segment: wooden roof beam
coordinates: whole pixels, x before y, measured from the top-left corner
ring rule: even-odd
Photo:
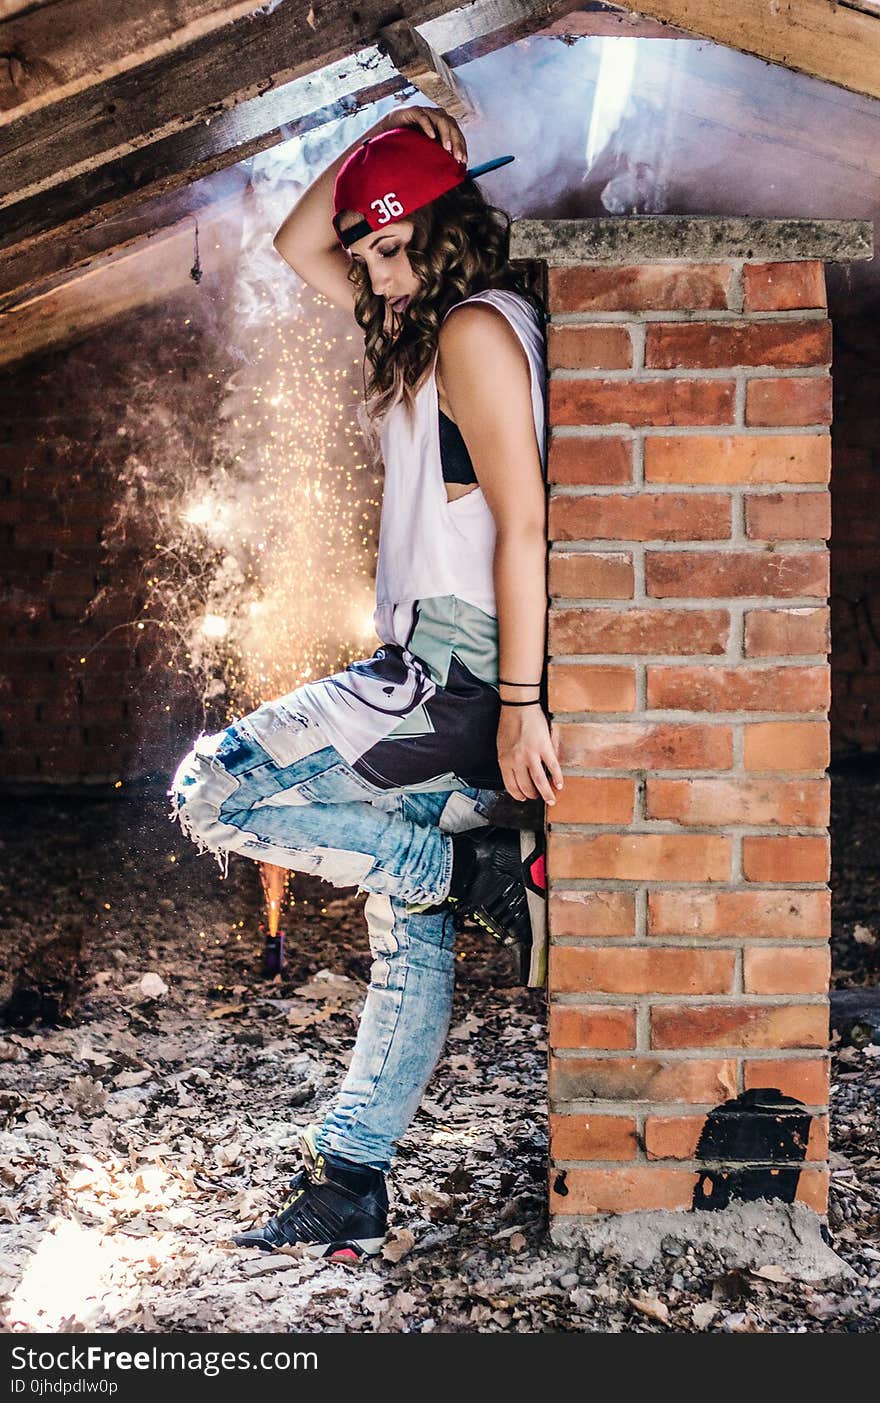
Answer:
[[[125,215],[147,198],[165,195],[275,145],[410,87],[407,80],[373,46],[348,56],[316,72],[219,113],[212,121],[196,123],[26,198],[13,195],[0,223],[0,246],[12,268],[8,277],[0,273],[0,290],[7,294],[29,284],[41,263],[43,245],[73,239],[107,219]],[[563,12],[569,0],[476,0],[421,27],[435,52],[444,44],[465,61],[508,43]]]
[[[229,110],[344,59],[373,44],[378,30],[397,18],[420,24],[449,8],[449,0],[360,0],[356,9],[345,0],[325,0],[315,9],[311,0],[284,0],[276,7],[226,26],[173,52],[151,60],[7,124],[0,134],[0,207],[44,191],[196,125],[212,123]]]
[[[258,0],[114,0],[113,5],[101,0],[0,0],[0,125],[69,96],[82,89],[178,49],[258,9]]]
[[[397,70],[432,103],[441,106],[461,123],[476,115],[474,106],[456,79],[450,67],[421,34],[406,22],[402,21],[380,29],[377,39],[378,52],[385,54]]]
[[[719,0],[638,0],[636,4],[618,7],[684,29],[706,38],[822,80],[874,98],[880,97],[880,16],[876,8],[850,0],[845,5],[837,0],[738,0],[732,5]]]
[[[194,220],[189,216],[148,243],[116,255],[108,266],[89,271],[59,287],[43,291],[7,312],[0,311],[0,366],[5,368],[36,353],[77,341],[116,315],[192,290],[195,297],[195,282],[192,278]],[[241,205],[237,202],[207,211],[199,220],[202,274],[213,275],[239,255],[241,231]]]
[[[118,253],[136,244],[154,240],[186,217],[192,222],[242,199],[249,181],[249,168],[244,165],[205,178],[191,187],[183,187],[167,195],[141,200],[133,207],[80,231],[63,230],[45,238],[18,247],[0,256],[0,312],[14,305],[36,287],[49,289],[63,279],[104,265]]]

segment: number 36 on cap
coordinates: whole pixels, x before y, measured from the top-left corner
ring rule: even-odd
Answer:
[[[395,192],[389,192],[380,198],[371,202],[370,207],[378,211],[376,220],[380,224],[384,224],[396,218],[403,213],[403,205],[397,198]]]

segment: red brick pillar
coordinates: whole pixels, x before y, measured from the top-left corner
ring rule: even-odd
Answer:
[[[827,759],[830,346],[822,260],[867,256],[870,225],[662,217],[515,225],[513,254],[547,263],[549,394],[550,557],[549,701],[567,783],[549,822],[551,1213],[561,1218],[644,1209],[713,1207],[759,1196],[826,1210],[829,867]]]

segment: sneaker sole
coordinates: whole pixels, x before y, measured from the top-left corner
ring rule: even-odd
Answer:
[[[328,1243],[297,1243],[303,1250],[303,1255],[312,1259],[330,1259],[354,1262],[379,1255],[386,1240],[384,1236],[367,1239],[349,1239]],[[249,1240],[243,1235],[232,1236],[231,1242],[238,1247],[255,1249],[264,1252],[273,1252],[281,1250],[271,1243]]]
[[[380,1254],[385,1241],[384,1236],[370,1239],[352,1239],[328,1244],[324,1243],[303,1244],[304,1255],[314,1259],[324,1259],[357,1262]]]
[[[519,973],[521,983],[527,987],[541,987],[546,983],[547,967],[547,905],[546,896],[532,890],[526,882],[525,886],[532,938],[527,957],[521,945]],[[482,912],[471,911],[469,919],[487,931],[507,949],[517,943],[508,935],[489,917]],[[523,868],[526,868],[527,860],[538,844],[538,833],[532,830],[520,830],[520,854]],[[542,854],[538,860],[544,862],[546,857]]]
[[[522,961],[521,973],[525,987],[541,987],[546,983],[547,967],[547,906],[546,891],[543,897],[532,891],[527,885],[526,890],[532,935],[532,940],[528,961]],[[522,831],[520,835],[520,849],[523,865],[537,844],[538,834],[533,831]]]

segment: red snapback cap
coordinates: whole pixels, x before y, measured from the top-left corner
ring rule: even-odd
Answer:
[[[408,125],[387,130],[365,140],[348,158],[338,172],[335,183],[333,225],[342,246],[346,248],[369,233],[379,231],[384,225],[403,218],[469,178],[473,179],[515,160],[512,155],[502,156],[468,169],[436,140],[417,127]],[[339,215],[345,211],[355,211],[361,215],[361,221],[344,230],[339,229]]]

